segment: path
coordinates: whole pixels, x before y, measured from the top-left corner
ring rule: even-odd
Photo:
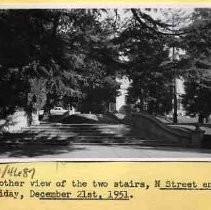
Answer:
[[[199,149],[182,148],[166,147],[155,147],[136,145],[101,145],[70,145],[66,146],[44,145],[25,145],[25,146],[9,148],[7,147],[0,147],[0,159],[10,158],[8,159],[14,158],[27,158],[27,160],[33,159],[40,160],[52,159],[56,160],[63,159],[67,159],[90,158],[94,159],[115,158],[125,159],[152,158],[178,158],[176,159],[185,158],[211,158],[211,150]]]

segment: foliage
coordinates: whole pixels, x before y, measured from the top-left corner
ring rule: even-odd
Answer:
[[[113,59],[112,47],[109,44],[113,38],[109,38],[109,32],[105,33],[107,28],[101,25],[99,19],[100,15],[106,11],[97,10],[74,9],[70,10],[0,10],[0,73],[6,77],[7,74],[7,81],[3,77],[0,86],[4,88],[11,87],[10,83],[13,81],[15,86],[23,87],[17,84],[20,80],[24,86],[20,91],[17,87],[14,94],[3,94],[1,107],[4,109],[10,106],[16,107],[17,106],[28,107],[33,103],[34,108],[39,109],[44,106],[47,112],[55,105],[62,102],[64,105],[83,98],[88,95],[85,90],[85,87],[89,87],[97,86],[99,79],[97,73],[100,72],[108,78],[109,74],[113,76],[113,66],[119,63]],[[21,94],[22,105],[14,101],[10,103],[13,98],[19,97]],[[12,79],[12,74],[9,69],[14,69],[18,81]],[[101,83],[101,89],[103,84],[108,84],[103,80]],[[8,100],[3,99],[8,97]]]
[[[185,107],[187,114],[194,117],[199,114],[199,122],[201,122],[202,123],[204,118],[208,118],[208,117],[211,112],[211,93],[209,89],[203,87],[194,79],[195,80],[191,79],[185,82],[185,90],[186,94],[183,97],[183,104]]]
[[[0,117],[5,117],[10,114],[14,112],[14,110],[18,107],[23,107],[24,104],[25,106],[26,101],[26,97],[25,90],[27,89],[28,85],[25,80],[21,77],[20,78],[19,74],[16,69],[10,69],[12,68],[8,69],[1,69],[0,74]]]
[[[199,115],[199,121],[203,123],[203,118],[207,118],[211,112],[211,76],[211,46],[211,9],[200,8],[195,10],[193,14],[193,22],[185,29],[187,33],[183,37],[184,47],[186,51],[187,63],[189,65],[186,65],[187,69],[185,77],[186,81],[185,86],[186,93],[183,97],[183,103],[188,115]]]
[[[36,110],[44,107],[47,113],[54,106],[60,104],[65,107],[78,106],[82,112],[107,112],[108,102],[113,102],[118,94],[119,85],[116,80],[117,74],[126,74],[132,82],[128,94],[128,102],[135,103],[139,102],[138,106],[154,114],[161,114],[168,113],[172,108],[172,80],[181,75],[186,79],[185,86],[187,94],[183,98],[183,102],[188,114],[193,115],[199,114],[204,116],[210,114],[210,93],[211,79],[210,75],[211,59],[210,53],[211,39],[211,10],[199,8],[194,11],[192,21],[187,28],[175,27],[175,21],[183,22],[184,18],[176,15],[173,24],[170,20],[166,23],[153,18],[154,9],[129,9],[120,11],[129,15],[124,19],[120,18],[121,14],[114,10],[114,16],[110,15],[111,10],[91,9],[85,9],[23,10],[0,10],[0,112],[5,114],[13,112],[16,107],[23,107],[29,110]],[[169,58],[171,47],[178,49],[183,49],[185,53],[184,59],[180,60]]]
[[[82,112],[102,113],[104,113],[108,111],[109,103],[111,102],[115,102],[116,97],[118,94],[119,84],[116,82],[115,77],[109,76],[107,76],[99,80],[99,82],[97,86],[94,82],[93,85],[89,85],[86,90],[83,91],[86,93],[86,97],[85,98],[81,100],[79,105]]]
[[[118,40],[121,45],[120,49],[127,63],[127,73],[132,82],[128,94],[128,102],[136,103],[139,101],[138,105],[141,110],[145,109],[147,111],[151,113],[158,114],[162,114],[170,111],[172,103],[172,86],[171,88],[172,75],[167,69],[162,67],[162,63],[165,61],[169,61],[169,52],[166,46],[166,41],[165,37],[162,32],[167,25],[159,21],[155,20],[148,14],[140,10],[136,9],[131,9],[133,15],[128,24],[122,32]]]

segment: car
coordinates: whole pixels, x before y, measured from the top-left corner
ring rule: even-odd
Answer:
[[[40,109],[42,110],[39,110],[38,114],[41,115],[45,114],[44,113],[44,109]]]
[[[67,112],[69,111],[61,107],[54,107],[54,108],[50,110],[50,114],[53,115],[62,115]]]

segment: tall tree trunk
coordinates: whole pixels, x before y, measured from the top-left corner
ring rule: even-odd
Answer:
[[[203,124],[204,122],[204,118],[202,114],[200,113],[198,117],[198,122]]]
[[[33,121],[32,116],[33,106],[32,101],[28,106],[27,104],[26,112],[27,116],[28,126],[31,126],[32,124],[32,119]]]
[[[46,103],[44,107],[43,120],[48,120],[50,115],[50,111],[51,107],[50,102],[50,96],[48,93],[47,96]]]

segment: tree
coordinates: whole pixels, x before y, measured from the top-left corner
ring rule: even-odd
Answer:
[[[187,69],[185,77],[186,80],[185,85],[186,94],[183,97],[183,103],[188,115],[194,116],[199,115],[199,122],[203,122],[205,117],[207,119],[211,112],[211,76],[211,59],[210,61],[211,53],[211,26],[211,9],[206,9],[200,8],[195,10],[193,14],[193,22],[185,29],[187,33],[183,37],[183,45],[186,52],[186,60],[187,64],[186,67]]]
[[[80,10],[2,10],[0,14],[0,42],[0,68],[3,75],[6,71],[8,75],[8,82],[10,82],[12,73],[8,69],[13,69],[24,84],[23,92],[24,98],[20,100],[23,102],[22,106],[30,110],[31,103],[40,103],[34,107],[39,108],[44,105],[46,113],[58,102],[68,105],[68,101],[83,98],[88,94],[84,92],[85,87],[91,87],[98,84],[98,77],[97,72],[101,72],[107,78],[114,73],[113,67],[119,63],[112,57],[112,48],[110,45],[112,38],[104,26],[104,29],[99,20],[102,10]],[[101,82],[101,88],[104,83],[107,88],[106,82]],[[19,104],[14,101],[14,108]],[[1,84],[5,87],[4,79]],[[92,63],[97,63],[97,65],[91,66]],[[3,106],[9,106],[6,102]],[[44,99],[44,104],[40,98]],[[36,88],[31,86],[36,85]]]
[[[54,90],[60,91],[64,85],[62,76],[67,69],[69,62],[65,57],[67,51],[67,47],[65,48],[66,41],[64,37],[64,33],[61,33],[62,30],[59,23],[62,20],[61,15],[65,16],[65,13],[58,10],[5,10],[1,11],[1,33],[0,37],[1,41],[0,51],[1,57],[0,61],[2,69],[14,68],[17,73],[18,77],[22,79],[25,85],[24,92],[24,98],[25,104],[21,105],[28,110],[27,106],[31,106],[30,98],[35,98],[32,96],[28,97],[33,91],[31,93],[30,81],[35,80],[38,78],[42,78],[47,80],[46,87],[46,96]],[[18,105],[14,103],[14,107]]]
[[[26,102],[25,91],[28,87],[28,83],[21,77],[19,77],[19,73],[18,73],[17,69],[8,68],[10,69],[1,68],[0,73],[0,117],[4,118],[5,117],[10,114],[14,112],[15,108],[24,106]]]
[[[169,9],[163,9],[162,8],[161,13],[163,16],[163,21],[169,24],[170,29],[171,33],[172,34],[166,35],[166,45],[169,49],[169,53],[170,61],[166,62],[164,60],[163,68],[164,66],[168,68],[172,75],[172,80],[173,108],[173,122],[176,123],[178,122],[178,101],[182,100],[181,99],[181,97],[177,92],[177,80],[180,79],[183,74],[181,70],[181,64],[182,66],[181,58],[182,50],[181,43],[181,39],[180,37],[185,33],[183,29],[183,27],[188,25],[190,21],[190,10],[183,9],[179,8],[171,8]]]
[[[211,112],[211,91],[207,88],[201,86],[198,80],[198,82],[197,83],[196,79],[190,79],[190,78],[186,80],[185,85],[185,90],[186,94],[183,97],[183,104],[186,110],[187,114],[194,117],[197,115],[199,115],[199,123],[203,123],[205,118],[207,123],[208,119],[208,118]]]
[[[167,113],[171,110],[172,102],[172,84],[171,86],[172,76],[168,69],[163,67],[162,64],[165,61],[170,61],[168,48],[166,48],[166,36],[165,31],[168,31],[168,25],[154,19],[148,14],[146,10],[144,11],[137,9],[131,9],[132,15],[130,19],[118,38],[118,42],[120,43],[120,49],[127,65],[127,75],[132,81],[131,86],[129,89],[128,102],[136,103],[139,100],[139,106],[141,110],[145,110],[153,114],[160,114]]]

